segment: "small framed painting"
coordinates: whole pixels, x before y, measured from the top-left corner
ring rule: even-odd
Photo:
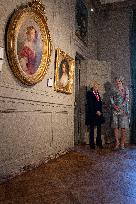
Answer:
[[[73,86],[74,74],[75,60],[59,48],[56,50],[56,54],[55,69],[55,90],[58,91],[69,94],[73,93],[72,92]]]

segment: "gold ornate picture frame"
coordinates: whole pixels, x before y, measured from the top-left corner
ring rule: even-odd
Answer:
[[[55,69],[55,90],[61,92],[65,93],[70,94],[72,93],[73,87],[74,74],[75,60],[59,48],[56,50],[56,54]]]
[[[15,76],[25,84],[29,85],[33,85],[42,80],[47,71],[50,60],[52,48],[51,47],[51,40],[49,30],[47,24],[47,18],[45,15],[45,9],[40,0],[34,0],[26,5],[21,6],[14,12],[9,21],[7,27],[7,37],[6,35],[7,43],[6,48],[9,64]]]

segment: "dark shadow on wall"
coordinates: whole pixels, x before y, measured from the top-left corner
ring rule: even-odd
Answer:
[[[130,141],[132,144],[136,144],[136,9],[133,10],[132,22],[132,26],[130,30],[131,31],[130,34],[130,57],[131,73],[132,90],[132,95],[131,110],[130,129],[131,133],[130,136]]]
[[[105,93],[103,95],[103,101],[102,99],[103,105],[103,114],[105,118],[105,122],[102,126],[102,135],[104,135],[105,143],[109,143],[113,142],[114,138],[113,135],[113,131],[111,127],[112,119],[112,111],[111,107],[110,98],[112,91],[112,84],[108,81],[105,83],[104,84]]]

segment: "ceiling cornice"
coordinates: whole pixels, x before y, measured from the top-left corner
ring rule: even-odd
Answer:
[[[97,9],[98,10],[99,8],[99,11],[104,9],[105,11],[105,9],[109,10],[113,10],[126,9],[136,9],[136,0],[126,0],[118,2],[111,3],[105,4],[101,4],[100,0],[99,1],[99,5]]]
[[[101,4],[108,4],[113,3],[122,2],[126,0],[100,0],[101,2]]]

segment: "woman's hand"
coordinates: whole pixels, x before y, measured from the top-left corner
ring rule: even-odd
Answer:
[[[98,112],[97,110],[96,115],[100,116],[102,114],[99,110]]]
[[[116,111],[119,111],[120,110],[118,106],[116,105],[113,106]]]

